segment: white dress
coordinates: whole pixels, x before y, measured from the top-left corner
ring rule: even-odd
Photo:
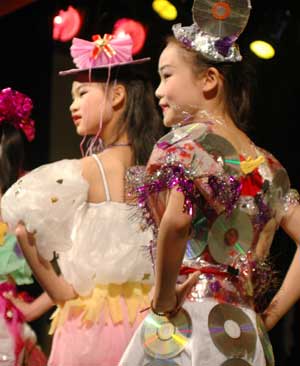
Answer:
[[[68,301],[55,312],[52,330],[55,334],[49,365],[116,365],[137,326],[143,317],[139,311],[148,305],[148,295],[153,282],[152,265],[145,249],[152,237],[151,230],[141,230],[138,209],[125,203],[111,201],[104,170],[99,158],[94,155],[100,171],[106,194],[106,201],[101,203],[88,203],[87,198],[89,186],[81,174],[81,164],[79,160],[64,160],[39,167],[22,178],[9,189],[3,197],[1,203],[2,216],[12,229],[22,220],[28,231],[34,233],[39,254],[47,260],[52,260],[55,253],[62,274],[66,281],[71,284],[79,295],[77,299]],[[112,339],[107,339],[107,331],[111,335]]]

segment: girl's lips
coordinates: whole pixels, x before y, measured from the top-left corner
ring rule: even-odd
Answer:
[[[79,123],[79,119],[82,117],[78,116],[74,115],[75,116],[72,116],[73,121],[75,125],[78,125]]]
[[[168,108],[168,105],[160,105],[161,108],[164,113]]]

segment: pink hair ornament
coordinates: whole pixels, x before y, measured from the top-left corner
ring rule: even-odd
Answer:
[[[0,91],[0,125],[3,123],[8,123],[12,125],[17,129],[21,129],[30,143],[35,137],[35,124],[34,120],[30,118],[31,110],[32,112],[33,104],[31,98],[24,94],[8,87]]]

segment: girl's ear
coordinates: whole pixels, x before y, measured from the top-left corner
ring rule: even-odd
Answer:
[[[214,67],[209,67],[205,72],[203,76],[203,92],[208,93],[212,92],[214,90],[217,88],[220,81],[221,76],[218,70]]]
[[[119,107],[123,105],[125,101],[126,97],[126,90],[124,85],[120,84],[117,84],[113,86],[113,88],[112,93],[113,91],[112,100],[112,106],[115,107]]]

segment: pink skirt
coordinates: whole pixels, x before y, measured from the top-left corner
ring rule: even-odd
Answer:
[[[140,323],[147,314],[147,312],[138,313],[134,324],[129,323],[125,302],[122,298],[121,304],[123,309],[123,321],[115,325],[109,316],[103,315],[99,322],[94,323],[89,326],[82,325],[81,316],[70,318],[65,321],[63,325],[56,330],[53,339],[52,347],[50,356],[48,366],[117,366],[128,344]]]

